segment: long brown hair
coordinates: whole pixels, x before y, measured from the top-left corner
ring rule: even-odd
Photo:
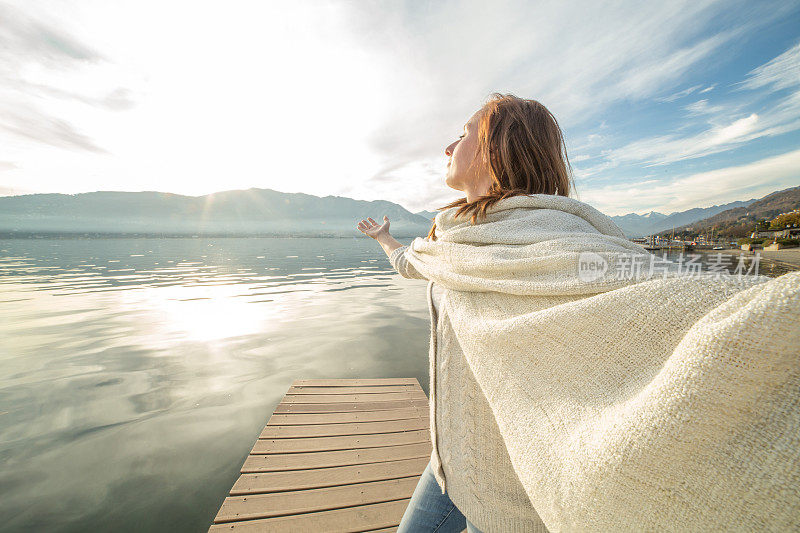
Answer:
[[[536,100],[519,98],[511,94],[493,93],[482,109],[477,142],[477,157],[481,158],[484,167],[489,169],[492,183],[487,193],[468,203],[466,197],[436,209],[440,210],[460,206],[454,216],[471,215],[471,223],[475,224],[477,216],[485,217],[487,208],[503,198],[519,195],[534,194],[549,194],[569,196],[575,186],[562,132],[556,119],[545,106]],[[428,235],[428,240],[435,240],[435,221]]]

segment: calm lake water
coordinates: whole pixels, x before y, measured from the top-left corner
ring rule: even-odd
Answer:
[[[379,245],[367,237],[351,239],[118,239],[0,240],[0,528],[4,531],[206,531],[258,435],[293,380],[303,378],[415,377],[428,394],[428,313],[425,298],[426,280],[406,280],[394,272]]]
[[[239,473],[241,465],[268,418],[293,381],[300,378],[416,377],[428,393],[428,318],[424,280],[406,280],[394,272],[381,248],[370,238],[353,239],[190,239],[0,240],[0,464],[0,529],[7,531],[205,531]]]

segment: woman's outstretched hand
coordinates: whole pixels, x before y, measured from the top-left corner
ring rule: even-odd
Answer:
[[[370,237],[377,240],[383,235],[388,235],[390,224],[388,217],[384,214],[383,220],[385,221],[380,225],[371,218],[365,220],[361,220],[358,224],[357,227],[361,232]]]

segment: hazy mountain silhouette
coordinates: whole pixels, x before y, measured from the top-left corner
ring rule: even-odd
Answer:
[[[637,237],[650,235],[693,223],[729,209],[747,206],[758,199],[751,199],[743,201],[736,201],[724,204],[711,206],[706,208],[694,208],[679,212],[673,212],[668,215],[652,211],[644,215],[638,215],[633,213],[611,217],[627,237]]]
[[[361,236],[355,225],[363,218],[371,217],[380,223],[384,214],[390,219],[392,233],[399,237],[426,235],[432,222],[428,219],[414,214],[397,204],[387,201],[365,201],[337,196],[320,197],[302,193],[286,193],[268,189],[248,189],[222,192],[196,197],[156,192],[95,192],[71,195],[61,194],[35,194],[0,198],[0,232],[52,234],[95,233],[111,234],[230,235]]]
[[[430,211],[424,210],[416,213],[414,214],[424,217],[428,219],[432,222],[436,215],[440,211]]]
[[[384,214],[390,218],[392,235],[403,238],[427,235],[437,211],[410,212],[396,203],[381,200],[366,201],[331,195],[323,197],[302,193],[288,193],[267,189],[254,189],[226,191],[197,197],[157,192],[116,192],[104,191],[71,195],[65,194],[36,194],[0,197],[0,233],[22,235],[96,234],[184,236],[191,235],[337,236],[341,237],[362,235],[355,227],[362,218],[371,217],[380,223]],[[643,215],[633,213],[611,217],[629,237],[642,236],[688,225],[731,209],[745,207],[757,201],[752,199],[703,208],[695,208],[666,215],[653,211]]]

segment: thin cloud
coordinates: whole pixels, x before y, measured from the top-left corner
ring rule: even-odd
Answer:
[[[705,207],[733,201],[761,197],[777,190],[797,186],[800,182],[800,149],[776,156],[762,159],[745,165],[733,166],[695,174],[665,182],[649,180],[621,185],[617,184],[582,190],[584,200],[611,216],[634,212],[645,212],[653,210],[665,213],[681,211],[695,207]]]
[[[115,111],[129,110],[137,104],[132,91],[123,87],[119,87],[101,96],[97,96],[82,94],[78,92],[65,90],[60,88],[39,83],[33,83],[19,79],[14,80],[7,80],[7,86],[31,96],[77,101],[95,107]]]
[[[97,64],[107,61],[104,55],[68,32],[56,27],[55,22],[38,18],[12,6],[0,6],[0,19],[4,20],[0,28],[0,92],[3,96],[4,104],[0,109],[0,129],[22,139],[70,150],[84,150],[95,153],[106,153],[93,139],[81,132],[69,119],[47,111],[38,102],[49,100],[74,101],[111,110],[129,109],[134,105],[129,92],[122,87],[100,97],[67,90],[52,84],[26,79],[25,72],[36,72],[42,74],[53,72],[76,71],[88,65]]]
[[[30,62],[48,66],[59,66],[65,61],[84,61],[95,62],[104,60],[104,55],[83,43],[75,37],[57,28],[52,24],[36,18],[24,11],[10,6],[0,6],[0,19],[4,20],[0,28],[0,54],[7,69]]]
[[[768,88],[774,91],[794,87],[800,85],[800,41],[797,44],[782,54],[776,57],[767,63],[749,72],[747,79],[739,84],[742,89],[749,89]]]
[[[702,157],[730,150],[743,143],[763,134],[766,129],[756,113],[747,116],[722,125],[716,125],[698,134],[690,136],[665,135],[648,138],[632,142],[618,149],[611,150],[607,157],[614,166],[630,162],[640,162],[646,166],[663,165],[680,161]]]
[[[22,107],[11,110],[7,108],[0,111],[0,128],[22,137],[55,147],[67,149],[79,149],[97,153],[107,153],[104,149],[98,146],[88,137],[75,130],[71,124],[63,120],[49,116],[32,107]]]
[[[725,106],[719,105],[710,105],[708,99],[703,99],[684,106],[683,109],[687,111],[689,115],[693,116],[710,115],[715,115],[730,109]]]
[[[614,165],[636,162],[649,166],[662,165],[703,157],[731,150],[757,138],[775,136],[800,129],[800,90],[796,89],[787,95],[762,105],[763,109],[756,112],[743,110],[748,107],[747,103],[716,105],[711,105],[706,98],[684,107],[692,116],[709,116],[707,127],[699,132],[689,135],[668,134],[644,138],[607,152],[606,157]],[[769,88],[768,90],[800,88],[800,43],[765,64],[751,71],[740,85],[749,89]],[[756,100],[763,95],[755,95]]]
[[[686,89],[672,94],[666,97],[660,98],[656,98],[657,101],[664,102],[672,102],[679,99],[684,97],[698,90],[703,85],[696,85]]]

